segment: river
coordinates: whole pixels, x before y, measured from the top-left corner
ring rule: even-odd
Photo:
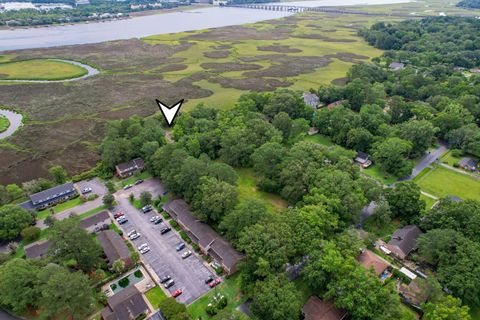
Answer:
[[[196,9],[179,12],[163,13],[112,21],[84,23],[72,25],[41,27],[22,29],[8,29],[0,30],[0,51],[68,45],[94,43],[106,41],[144,37],[151,35],[172,33],[243,24],[284,17],[293,14],[289,12],[233,8],[209,7],[210,8]],[[409,0],[317,0],[315,1],[287,2],[275,3],[283,5],[324,6],[361,5],[374,4],[386,4],[404,2],[409,2]]]

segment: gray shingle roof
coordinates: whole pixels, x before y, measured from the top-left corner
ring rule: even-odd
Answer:
[[[60,196],[67,195],[75,191],[75,189],[73,183],[69,182],[40,192],[30,195],[30,198],[33,204],[36,204],[44,202],[49,200],[54,199]]]
[[[106,210],[104,210],[81,220],[79,224],[82,228],[86,229],[99,223],[107,220],[111,218]]]
[[[110,263],[114,263],[116,261],[120,259],[124,260],[130,258],[130,252],[127,246],[124,241],[115,231],[111,230],[101,231],[97,236],[97,238],[106,256]]]
[[[29,259],[41,258],[42,257],[47,253],[52,244],[48,239],[43,239],[45,240],[40,240],[30,244],[24,247],[25,253],[26,258]]]
[[[123,173],[126,172],[133,171],[131,170],[143,169],[145,165],[143,159],[139,158],[136,158],[132,160],[127,162],[121,163],[117,165],[118,170]]]
[[[108,320],[132,320],[136,318],[143,313],[147,312],[149,308],[144,299],[142,295],[135,286],[132,285],[122,290],[108,299],[108,306],[102,310],[102,315],[103,319]]]
[[[393,246],[398,249],[403,256],[407,256],[410,252],[416,248],[416,241],[418,237],[422,234],[421,230],[415,225],[408,225],[400,229],[397,229],[393,234],[390,241],[388,242],[389,248]]]

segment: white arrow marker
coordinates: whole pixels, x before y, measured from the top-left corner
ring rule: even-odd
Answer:
[[[165,104],[160,101],[161,100],[156,99],[156,101],[168,125],[171,126],[180,109],[181,106],[184,101],[184,99],[183,99],[179,101],[171,107],[166,106]]]

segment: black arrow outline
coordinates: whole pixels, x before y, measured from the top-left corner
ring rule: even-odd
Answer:
[[[170,107],[166,104],[162,102],[158,99],[155,99],[158,106],[161,112],[161,113],[165,120],[168,126],[170,127],[172,126],[177,115],[184,101],[184,99],[182,99],[175,103],[171,106]],[[171,109],[178,104],[180,104],[177,110],[172,119],[171,125],[163,112],[161,105],[165,106],[166,108],[170,110]]]

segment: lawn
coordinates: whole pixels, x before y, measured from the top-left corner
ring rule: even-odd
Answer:
[[[79,77],[87,74],[87,70],[79,66],[65,62],[45,59],[33,59],[31,60],[15,61],[0,63],[0,80],[4,79],[11,80],[59,80]]]
[[[480,180],[474,178],[465,174],[462,174],[452,170],[440,166],[438,166],[431,170],[416,180],[416,183],[420,186],[421,190],[438,197],[443,197],[451,195],[457,196],[463,199],[473,199],[480,200]]]
[[[336,146],[330,139],[329,137],[319,134],[315,134],[313,135],[308,135],[304,137],[304,141],[308,141],[313,142],[326,146]]]
[[[159,303],[168,297],[166,295],[164,292],[160,287],[157,286],[151,289],[145,294],[147,298],[150,303],[154,308],[158,308]]]
[[[377,165],[372,165],[368,168],[362,170],[362,172],[378,180],[384,184],[389,185],[397,181],[398,178],[396,176],[389,174],[385,172]]]
[[[391,235],[396,229],[399,225],[401,221],[395,220],[394,220],[390,223],[378,226],[373,220],[371,216],[364,221],[362,228],[366,231],[388,242]]]
[[[102,205],[98,207],[83,213],[78,215],[79,218],[82,219],[83,219],[99,212],[106,209],[106,206],[104,205]]]
[[[1,115],[0,116],[0,133],[6,131],[10,125],[10,124],[9,120],[5,117]]]
[[[427,210],[432,208],[431,207],[437,202],[437,200],[430,197],[426,196],[422,194],[420,196],[421,200],[422,198],[425,202],[425,207]]]
[[[280,196],[258,190],[257,185],[258,180],[254,174],[253,169],[249,168],[237,168],[236,171],[239,176],[238,185],[238,189],[239,200],[250,198],[254,198],[259,199],[263,201],[267,204],[267,207],[274,211],[280,211],[287,207],[287,202],[280,197]]]
[[[205,308],[216,293],[220,293],[226,297],[228,302],[226,309],[233,310],[245,301],[245,299],[242,295],[240,291],[240,273],[236,274],[228,279],[225,279],[223,283],[219,285],[214,289],[209,292],[205,295],[195,301],[187,307],[187,312],[191,315],[192,319],[208,319],[210,318],[205,311]]]
[[[448,152],[444,153],[440,159],[440,161],[449,165],[452,166],[457,163],[463,158],[461,157],[456,157],[452,155],[452,151],[450,149]]]

